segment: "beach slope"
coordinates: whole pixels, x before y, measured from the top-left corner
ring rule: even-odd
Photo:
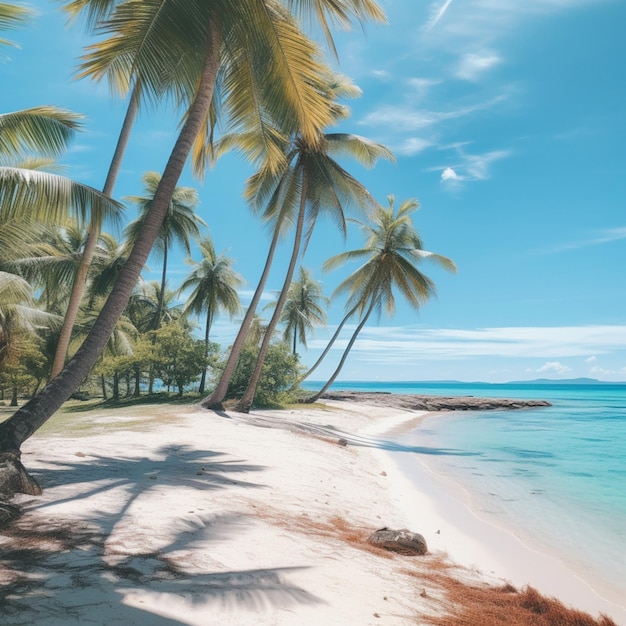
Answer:
[[[385,451],[389,444],[379,434],[422,416],[423,412],[331,400],[323,405],[282,411],[256,411],[249,415],[164,406],[141,406],[76,414],[72,437],[66,427],[38,434],[24,445],[23,460],[44,488],[43,496],[17,498],[26,514],[2,534],[0,575],[3,585],[3,624],[64,625],[73,624],[258,624],[262,625],[375,624],[404,625],[420,623],[445,611],[444,574],[476,585],[487,579],[501,585],[492,575],[445,564],[445,554],[438,551],[423,557],[396,555],[368,546],[366,539],[376,528],[406,528],[433,537],[438,518],[409,514],[398,490],[397,469]]]

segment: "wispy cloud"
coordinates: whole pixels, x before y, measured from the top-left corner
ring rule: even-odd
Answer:
[[[428,31],[432,30],[438,23],[442,18],[454,0],[446,0],[442,3],[437,3],[431,7],[431,16],[429,20],[425,26],[425,30]]]
[[[588,238],[579,241],[562,244],[544,251],[545,254],[555,253],[568,251],[620,241],[626,239],[626,226],[606,229],[597,232]]]
[[[408,156],[414,155],[432,146],[433,142],[429,140],[418,137],[411,137],[394,146],[393,150],[396,154]]]
[[[467,0],[450,8],[451,2],[435,3],[431,6],[430,16],[424,27],[425,32],[430,32],[436,25],[439,45],[449,45],[451,39],[463,41],[492,41],[504,37],[523,20],[533,17],[549,15],[575,10],[588,5],[612,1],[610,0],[525,0],[521,2],[517,0]],[[446,19],[442,20],[444,14]]]
[[[507,95],[499,95],[487,100],[445,111],[431,111],[418,108],[410,104],[385,106],[371,112],[357,122],[361,125],[374,126],[386,126],[391,130],[400,131],[398,130],[412,131],[429,127],[445,121],[464,117],[479,111],[488,110],[507,99]]]
[[[498,161],[509,157],[514,153],[510,150],[498,150],[492,151],[482,154],[467,154],[461,147],[456,148],[458,154],[455,161],[447,164],[430,167],[425,171],[432,171],[441,172],[440,179],[443,184],[452,185],[457,185],[466,181],[480,181],[489,179],[491,176],[491,165]]]
[[[586,326],[543,327],[507,327],[466,330],[456,329],[426,329],[412,326],[402,327],[379,327],[365,328],[353,349],[358,353],[360,359],[375,360],[414,361],[419,354],[419,359],[440,360],[462,360],[479,357],[502,357],[518,359],[548,359],[547,363],[556,363],[558,359],[573,357],[589,357],[601,354],[607,354],[626,349],[626,325],[590,325]],[[310,348],[325,348],[325,340],[315,339],[310,342]],[[341,340],[334,346],[333,350],[343,350],[348,340]]]
[[[494,53],[468,53],[463,55],[458,65],[456,72],[456,77],[470,81],[474,81],[481,77],[483,73],[501,63],[502,58]]]

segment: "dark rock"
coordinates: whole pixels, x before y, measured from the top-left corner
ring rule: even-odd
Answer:
[[[368,404],[390,406],[402,409],[433,411],[448,411],[469,410],[474,411],[497,410],[509,410],[551,406],[550,402],[544,400],[496,398],[482,398],[471,396],[436,396],[416,394],[390,394],[385,397],[376,392],[337,391],[324,394],[321,399],[342,401],[359,402]]]
[[[374,532],[368,539],[369,543],[387,550],[406,555],[423,555],[427,553],[427,545],[425,539],[421,534],[410,531],[406,529],[394,530],[386,528],[382,528]]]
[[[347,446],[348,443],[346,439],[345,438],[341,438],[337,440],[337,444],[343,447]]]

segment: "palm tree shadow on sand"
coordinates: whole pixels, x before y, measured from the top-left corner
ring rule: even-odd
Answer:
[[[202,491],[234,486],[245,489],[257,489],[263,485],[245,480],[248,474],[261,472],[264,467],[219,458],[220,453],[177,446],[161,448],[157,458],[88,456],[75,462],[51,465],[36,478],[48,489],[70,485],[85,485],[78,495],[40,502],[35,498],[29,500],[25,515],[2,533],[0,559],[0,608],[3,625],[27,624],[49,626],[91,623],[102,624],[148,624],[157,626],[189,623],[136,607],[149,597],[162,596],[158,605],[168,607],[168,596],[178,606],[197,607],[202,605],[256,611],[272,606],[284,607],[322,602],[319,598],[286,580],[288,575],[302,567],[278,567],[265,569],[221,570],[215,561],[199,568],[200,545],[232,539],[235,533],[244,533],[250,522],[242,514],[206,514],[199,505]],[[181,517],[162,541],[157,537],[158,548],[141,550],[141,528],[137,534],[139,540],[128,545],[118,537],[120,529],[133,533],[129,511],[142,498],[157,498],[164,489],[176,489],[182,486],[193,489],[198,498]],[[62,517],[54,512],[55,505],[108,492],[114,510],[91,511],[85,516]],[[132,596],[134,607],[125,603]]]
[[[373,448],[394,452],[403,452],[427,455],[442,456],[482,456],[481,452],[474,452],[453,448],[442,448],[438,447],[406,445],[395,440],[385,439],[379,437],[354,434],[341,431],[329,424],[323,425],[310,422],[303,422],[295,420],[278,419],[262,415],[236,414],[236,420],[263,428],[271,428],[286,429],[307,434],[316,437],[341,441],[353,446]],[[223,412],[215,411],[219,415],[230,419],[234,417]]]

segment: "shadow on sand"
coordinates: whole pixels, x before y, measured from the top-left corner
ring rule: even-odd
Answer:
[[[137,607],[145,597],[159,595],[166,614],[174,615],[174,607],[207,605],[256,611],[271,606],[285,607],[322,602],[312,594],[286,581],[289,573],[302,568],[290,567],[233,571],[219,568],[219,564],[209,558],[206,567],[198,567],[198,545],[225,540],[245,531],[248,522],[243,516],[228,514],[217,515],[205,514],[199,506],[193,516],[185,516],[167,532],[156,551],[137,552],[137,544],[129,548],[116,541],[114,531],[123,527],[132,534],[130,508],[141,498],[158,498],[164,489],[190,488],[201,502],[201,491],[223,489],[233,485],[245,489],[258,489],[262,484],[248,481],[248,475],[262,473],[263,467],[220,458],[221,453],[191,449],[185,446],[168,446],[159,450],[156,458],[85,455],[74,463],[53,464],[35,476],[46,489],[74,484],[80,492],[69,497],[45,501],[30,500],[24,516],[0,534],[0,608],[2,625],[68,626],[81,624],[124,625],[145,624],[155,626],[190,623]],[[56,505],[110,492],[111,510],[99,511],[66,519],[55,512]],[[126,603],[130,596],[135,607]]]

